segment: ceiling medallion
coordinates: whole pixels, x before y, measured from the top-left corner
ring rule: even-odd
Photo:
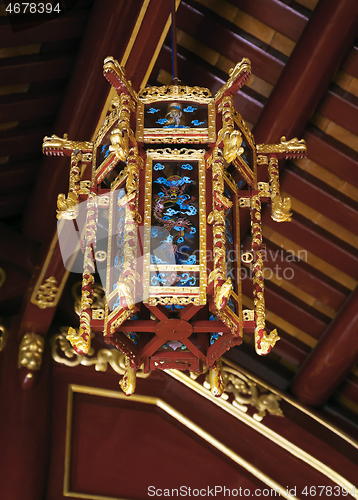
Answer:
[[[172,368],[199,373],[208,367],[211,392],[218,397],[224,390],[220,358],[228,350],[242,342],[243,333],[254,334],[256,352],[260,355],[268,354],[279,338],[276,331],[266,332],[263,269],[264,244],[262,240],[261,211],[263,202],[271,205],[272,218],[278,222],[291,221],[290,198],[281,199],[278,164],[280,158],[303,158],[306,154],[305,141],[282,138],[280,144],[255,144],[254,138],[241,116],[234,108],[233,97],[251,75],[250,61],[245,58],[231,71],[229,80],[214,96],[205,88],[174,85],[147,88],[137,93],[126,79],[124,70],[111,56],[104,61],[104,75],[117,92],[109,112],[93,143],[72,141],[65,137],[45,137],[43,147],[44,154],[67,155],[71,160],[68,196],[59,194],[57,216],[63,226],[74,225],[84,254],[79,329],[70,328],[67,337],[78,354],[83,355],[89,352],[92,331],[103,332],[105,341],[126,355],[126,372],[120,386],[128,396],[134,392],[136,373],[141,367],[146,374],[151,370]],[[241,273],[244,265],[251,266],[254,310],[242,310]],[[252,243],[250,252],[240,255],[240,221],[244,213],[250,214]],[[93,308],[94,283],[101,282],[105,293],[104,309]],[[269,183],[258,183],[258,179],[269,179]]]

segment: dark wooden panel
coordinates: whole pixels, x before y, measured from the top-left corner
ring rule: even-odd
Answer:
[[[72,69],[75,58],[73,54],[63,53],[65,54],[39,55],[32,55],[8,58],[0,60],[0,85],[5,86],[16,85],[55,79],[59,79],[68,77]]]
[[[0,134],[0,147],[2,156],[7,156],[13,153],[19,154],[38,151],[39,155],[41,155],[43,138],[48,131],[48,127],[39,127],[39,128],[19,130],[13,130]]]
[[[17,192],[15,191],[9,194],[0,196],[0,219],[10,217],[21,214],[23,211],[27,201],[29,197],[29,193]]]
[[[314,127],[310,126],[306,130],[304,134],[304,138],[307,144],[308,156],[311,160],[333,173],[342,179],[358,187],[358,153],[348,147],[325,133]]]
[[[74,38],[79,38],[83,31],[87,20],[88,14],[88,10],[73,10],[50,21],[37,24],[28,22],[17,25],[20,30],[14,33],[6,17],[0,18],[0,38],[2,47],[11,47],[36,43],[43,43],[69,39]],[[27,15],[27,20],[30,18]]]
[[[335,122],[358,136],[358,97],[343,91],[343,90],[338,87],[334,87],[334,89],[330,89],[326,94],[320,105],[318,106],[317,111],[327,118]]]
[[[287,238],[298,244],[303,248],[324,260],[324,261],[357,280],[358,278],[358,256],[354,255],[341,246],[320,234],[308,225],[298,221],[296,216],[290,223],[277,223],[272,220],[270,213],[266,212],[263,216],[263,223],[275,231],[283,235]]]
[[[258,20],[276,30],[292,40],[297,42],[308,20],[304,15],[279,0],[255,0],[254,2],[251,0],[231,0],[231,3]]]
[[[215,21],[198,10],[188,5],[183,3],[178,11],[177,22],[177,26],[186,33],[228,58],[234,62],[239,62],[243,57],[247,57],[251,60],[252,68],[252,72],[270,83],[275,84],[284,66],[284,63],[267,52],[262,48],[251,43],[235,32],[238,28],[221,18],[220,23]],[[264,47],[266,45],[258,41]]]
[[[358,226],[358,212],[348,205],[346,205],[326,191],[310,182],[303,177],[285,167],[283,172],[281,184],[282,190],[301,201],[338,224],[355,233]]]
[[[0,173],[0,193],[8,193],[10,189],[16,189],[20,186],[28,185],[32,183],[36,174],[37,169],[40,162],[36,160],[34,161],[25,162],[10,164],[5,164],[1,166]]]
[[[62,91],[50,92],[45,93],[39,93],[12,94],[7,96],[0,96],[0,122],[4,122],[28,120],[32,119],[34,117],[46,117],[55,115],[62,98]]]

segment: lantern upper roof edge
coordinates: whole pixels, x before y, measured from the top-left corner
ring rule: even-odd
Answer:
[[[154,102],[158,100],[170,100],[174,99],[187,100],[194,100],[206,102],[212,99],[212,95],[209,89],[197,86],[193,87],[176,85],[146,87],[137,93],[133,88],[130,81],[125,79],[125,70],[111,55],[104,60],[103,73],[105,77],[116,91],[119,94],[123,93],[128,94],[137,102],[139,101]],[[251,61],[247,58],[243,58],[229,73],[230,76],[228,80],[223,86],[215,95],[214,99],[217,104],[225,95],[234,95],[245,83],[251,75]]]

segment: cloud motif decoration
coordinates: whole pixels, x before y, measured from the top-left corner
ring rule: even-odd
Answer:
[[[200,122],[197,120],[192,120],[191,123],[195,126],[203,125],[204,123],[205,122]]]
[[[153,168],[155,171],[164,170],[165,168],[165,166],[164,165],[160,163],[156,163]]]

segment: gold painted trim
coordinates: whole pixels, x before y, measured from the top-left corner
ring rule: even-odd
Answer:
[[[341,487],[350,491],[354,489],[357,493],[353,498],[358,499],[358,488],[338,473],[311,455],[278,434],[260,422],[254,419],[245,413],[236,408],[226,401],[221,398],[217,398],[212,396],[211,392],[180,371],[176,370],[164,370],[172,377],[197,393],[215,404],[239,420],[287,451],[297,458],[303,461]],[[288,401],[280,392],[267,387],[264,383],[258,382],[264,387]],[[234,367],[240,371],[245,372],[233,363],[227,362],[228,365]],[[249,377],[256,381],[250,374]]]
[[[141,89],[145,88],[146,85],[154,66],[157,59],[160,51],[163,45],[165,39],[169,30],[171,23],[171,13],[168,18],[163,31],[156,48],[144,77],[140,87]],[[176,0],[175,7],[176,12],[178,8],[181,0]]]
[[[272,489],[279,490],[282,497],[289,499],[294,499],[299,500],[298,498],[287,494],[287,489],[269,477],[259,469],[247,461],[207,432],[201,427],[161,399],[156,397],[146,396],[135,394],[129,399],[122,393],[118,391],[114,391],[91,387],[71,384],[68,389],[68,395],[66,425],[65,452],[65,466],[63,496],[70,497],[98,500],[126,500],[107,496],[79,493],[70,491],[69,487],[70,483],[71,459],[72,424],[73,406],[73,397],[74,393],[86,394],[90,395],[123,400],[127,402],[137,402],[156,406],[165,412],[180,423],[241,467]]]

